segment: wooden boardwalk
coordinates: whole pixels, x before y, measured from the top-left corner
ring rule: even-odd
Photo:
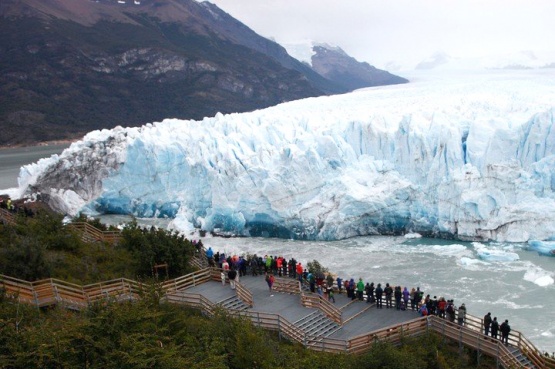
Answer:
[[[335,306],[341,310],[342,320],[347,322],[328,337],[343,339],[348,339],[354,337],[386,327],[396,325],[419,318],[419,314],[410,310],[400,311],[393,309],[377,309],[374,304],[370,304],[365,301],[352,300],[344,294],[335,294],[336,301]],[[302,306],[301,295],[296,293],[285,293],[274,291],[270,293],[263,276],[245,276],[240,278],[240,283],[252,292],[254,305],[246,309],[255,312],[280,314],[284,318],[291,322],[296,322],[314,313],[319,309]],[[231,289],[228,282],[223,287],[221,282],[214,281],[196,286],[180,292],[184,294],[198,294],[202,295],[215,304],[219,304],[236,295],[235,291]],[[354,319],[348,320],[354,315]]]
[[[421,335],[433,331],[447,339],[476,350],[478,359],[483,353],[496,359],[499,367],[508,368],[555,368],[555,361],[544,356],[519,332],[512,331],[509,346],[505,346],[498,340],[482,335],[482,320],[467,314],[467,320],[464,327],[435,316],[420,317],[418,313],[411,310],[402,311],[390,308],[377,309],[374,304],[347,298],[344,294],[336,294],[334,307],[340,314],[339,324],[333,322],[333,311],[326,311],[319,305],[303,306],[303,300],[310,298],[321,299],[315,294],[301,292],[292,279],[284,278],[276,278],[276,284],[286,284],[290,287],[277,288],[283,291],[269,291],[267,284],[262,276],[245,276],[240,278],[239,288],[249,290],[249,295],[245,300],[240,297],[239,289],[233,291],[227,282],[223,286],[218,277],[219,270],[213,270],[212,277],[209,282],[174,291],[168,299],[175,303],[183,303],[211,311],[216,305],[227,310],[230,314],[248,317],[255,324],[267,329],[277,330],[280,334],[309,348],[322,351],[335,352],[361,353],[367,351],[375,341],[387,341],[396,344],[404,337]],[[204,301],[195,302],[200,295]]]
[[[499,368],[524,368],[555,369],[555,360],[546,357],[518,331],[511,331],[508,347],[482,333],[482,319],[467,314],[465,325],[461,327],[437,316],[420,317],[416,312],[391,309],[378,309],[364,301],[352,301],[344,295],[335,294],[336,303],[332,304],[316,294],[302,291],[297,281],[289,278],[276,278],[274,290],[270,292],[263,277],[243,276],[234,291],[228,283],[221,285],[220,270],[206,267],[206,258],[193,257],[191,261],[200,271],[161,283],[166,301],[196,308],[211,316],[219,306],[231,315],[247,317],[258,327],[277,331],[280,336],[302,344],[309,349],[331,352],[362,353],[369,350],[375,341],[386,341],[398,345],[403,337],[416,336],[434,332],[445,338],[476,350],[478,361],[482,353],[495,358]],[[83,286],[55,279],[49,279],[31,282],[0,275],[0,287],[5,293],[20,302],[32,304],[39,307],[57,305],[71,309],[80,310],[107,299],[114,301],[127,301],[139,298],[144,287],[142,283],[122,278]],[[76,224],[72,225],[86,240],[116,244],[120,238],[119,232],[103,232],[89,225]],[[0,220],[7,224],[14,224],[14,216],[6,211],[0,211]]]
[[[555,361],[544,356],[519,332],[512,331],[508,347],[481,333],[481,319],[468,315],[464,328],[435,316],[419,317],[415,312],[390,309],[377,309],[370,304],[360,301],[353,302],[342,295],[336,295],[336,303],[332,304],[315,294],[303,292],[295,280],[286,278],[276,278],[275,291],[269,291],[263,277],[242,277],[235,290],[231,289],[228,283],[222,286],[219,269],[205,268],[196,272],[162,283],[163,298],[170,303],[185,305],[199,309],[207,315],[213,315],[218,307],[226,310],[232,316],[248,317],[255,326],[277,331],[280,336],[301,344],[310,349],[335,353],[362,353],[368,351],[376,341],[386,341],[397,345],[404,337],[421,335],[434,332],[449,340],[476,350],[478,359],[482,353],[495,358],[501,368],[522,368],[555,369]],[[8,296],[22,303],[32,304],[39,307],[57,305],[79,311],[107,299],[111,301],[126,301],[138,299],[146,286],[139,282],[124,278],[82,286],[55,279],[48,279],[30,282],[0,275],[0,287]]]

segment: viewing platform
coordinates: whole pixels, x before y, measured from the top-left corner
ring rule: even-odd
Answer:
[[[219,309],[224,309],[229,315],[246,317],[257,327],[277,331],[280,337],[299,343],[309,349],[334,353],[348,353],[359,354],[370,350],[374,342],[388,342],[399,345],[403,338],[423,335],[433,332],[448,340],[475,350],[478,363],[482,354],[495,358],[499,368],[524,368],[555,369],[555,360],[544,355],[518,331],[512,330],[507,347],[499,340],[483,335],[483,319],[467,314],[463,327],[434,315],[422,317],[415,311],[390,308],[377,309],[374,304],[348,298],[345,294],[335,294],[335,304],[317,294],[306,291],[296,279],[277,276],[271,292],[263,276],[242,276],[235,289],[231,289],[228,281],[222,286],[220,269],[207,267],[206,257],[191,257],[190,261],[199,271],[160,283],[163,293],[162,299],[172,303],[196,308],[206,315],[211,316]],[[57,305],[74,310],[86,309],[93,304],[105,301],[128,301],[138,299],[146,286],[139,282],[123,278],[86,285],[77,285],[53,278],[30,282],[0,275],[0,288],[9,296],[20,302],[42,307]],[[71,225],[84,239],[112,244],[117,243],[121,236],[116,232],[101,231],[91,226],[77,223]],[[0,212],[0,219],[9,224],[15,220],[8,211]],[[198,255],[204,255],[204,250],[200,250]]]
[[[304,291],[294,279],[277,277],[271,293],[263,276],[243,276],[232,290],[229,284],[222,285],[219,268],[205,268],[196,272],[161,283],[162,299],[172,303],[196,308],[206,315],[211,316],[219,309],[223,309],[231,316],[241,316],[249,319],[257,327],[277,331],[280,337],[299,343],[309,349],[334,353],[363,353],[369,350],[376,341],[399,344],[404,337],[418,336],[434,332],[445,339],[476,350],[477,360],[483,355],[495,358],[499,367],[508,368],[524,368],[555,369],[555,360],[545,356],[519,332],[513,330],[509,337],[509,345],[505,346],[501,341],[482,335],[482,319],[467,314],[465,323],[462,327],[445,319],[433,315],[422,317],[412,310],[402,311],[391,308],[378,309],[372,304],[362,301],[348,299],[345,295],[337,294],[335,304],[329,302],[317,294]],[[74,310],[86,309],[92,304],[106,300],[123,302],[138,299],[145,287],[142,283],[124,278],[82,286],[51,278],[34,282],[30,282],[0,275],[0,288],[9,296],[20,302],[42,307],[56,305]]]

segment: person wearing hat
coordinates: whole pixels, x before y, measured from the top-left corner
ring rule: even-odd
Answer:
[[[464,303],[459,307],[458,312],[458,323],[461,327],[464,324],[466,316],[466,308]]]

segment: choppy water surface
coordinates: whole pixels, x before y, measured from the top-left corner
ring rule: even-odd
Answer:
[[[468,313],[480,317],[490,312],[500,320],[508,319],[512,328],[522,332],[541,350],[555,352],[555,289],[554,282],[555,258],[539,255],[516,244],[492,244],[466,243],[433,239],[407,239],[401,237],[371,236],[332,242],[300,241],[254,238],[204,238],[203,243],[217,251],[240,254],[281,255],[287,258],[294,257],[303,263],[316,259],[324,266],[343,278],[362,277],[365,282],[386,283],[410,287],[419,287],[428,295],[455,299],[456,306],[465,302]]]

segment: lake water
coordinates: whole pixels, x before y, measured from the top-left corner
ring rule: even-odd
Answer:
[[[395,237],[389,236],[370,236],[331,242],[254,238],[227,238],[205,237],[202,242],[216,251],[236,254],[281,255],[287,258],[294,257],[304,265],[309,261],[317,260],[331,271],[344,278],[363,278],[364,282],[385,283],[410,287],[420,287],[426,294],[454,299],[456,305],[465,303],[468,313],[480,317],[490,312],[501,321],[508,319],[512,328],[521,332],[541,350],[555,353],[555,257],[540,256],[535,252],[526,250],[525,245],[496,243],[492,244],[468,243],[435,239]],[[0,189],[16,186],[20,166],[61,151],[65,147],[44,147],[0,150]],[[160,219],[145,219],[140,222],[146,225],[168,226],[169,221]],[[103,220],[108,223],[121,223],[129,218],[122,216],[104,216]]]
[[[17,180],[21,166],[35,162],[42,158],[48,157],[54,154],[60,154],[65,148],[69,147],[69,144],[58,144],[56,145],[48,145],[32,147],[9,148],[5,149],[0,149],[0,190],[15,187],[18,185]]]

